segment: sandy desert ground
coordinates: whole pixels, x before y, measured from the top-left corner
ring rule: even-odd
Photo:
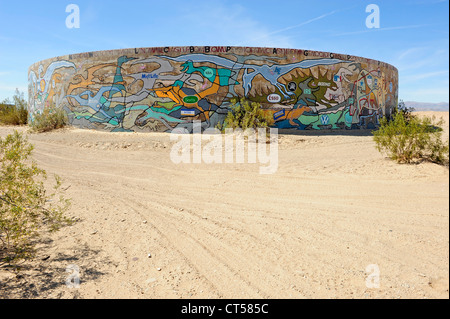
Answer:
[[[35,147],[33,158],[48,173],[61,175],[72,203],[68,216],[79,218],[79,222],[43,239],[35,260],[23,264],[20,276],[0,268],[0,298],[296,298],[449,298],[449,168],[434,164],[398,165],[378,152],[368,132],[302,133],[279,136],[279,169],[274,175],[259,175],[259,164],[175,164],[170,160],[171,142],[168,134],[106,133],[71,128],[43,134],[26,134]],[[68,288],[65,283],[70,273],[65,270],[70,264],[79,266],[81,284],[79,288]],[[366,279],[374,273],[368,265],[377,265],[380,276],[380,288],[367,288]],[[435,112],[445,120],[445,135],[449,133],[449,112]],[[26,132],[26,128],[0,127],[2,137],[16,129]]]

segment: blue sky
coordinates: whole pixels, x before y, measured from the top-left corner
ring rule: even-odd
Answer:
[[[30,65],[41,60],[70,53],[138,47],[195,45],[252,46],[307,49],[361,56],[390,63],[399,69],[399,98],[404,101],[435,102],[449,102],[449,0],[359,1],[323,1],[283,0],[279,1],[189,0],[156,1],[150,0],[117,1],[113,0],[29,1],[18,0],[14,1],[0,0],[0,101],[13,95],[15,87],[27,94],[27,70]],[[80,7],[80,29],[70,29],[66,28],[66,6],[73,3]],[[366,7],[371,3],[380,7],[380,29],[370,29],[366,27]]]

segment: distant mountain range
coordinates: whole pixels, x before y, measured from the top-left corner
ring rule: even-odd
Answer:
[[[415,109],[415,111],[449,111],[449,102],[431,103],[420,102],[410,101],[406,101],[404,102],[406,106],[407,107],[411,107]]]

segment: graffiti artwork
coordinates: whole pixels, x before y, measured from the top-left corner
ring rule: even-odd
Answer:
[[[181,127],[191,130],[193,121],[201,121],[203,128],[214,127],[225,119],[233,99],[245,97],[249,100],[259,102],[265,112],[269,112],[278,128],[307,130],[376,128],[382,116],[389,115],[398,100],[398,73],[396,68],[386,63],[353,56],[321,52],[288,49],[241,47],[164,47],[91,52],[66,56],[38,62],[29,68],[29,110],[32,115],[50,106],[63,108],[67,114],[71,125],[79,127],[117,132],[130,131],[142,132],[157,131],[169,131]]]

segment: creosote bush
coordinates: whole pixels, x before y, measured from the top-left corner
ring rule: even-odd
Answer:
[[[34,243],[44,231],[52,232],[72,222],[64,215],[71,203],[62,195],[60,178],[55,175],[55,185],[51,194],[47,194],[44,183],[47,177],[46,172],[29,159],[32,153],[33,147],[22,134],[15,131],[4,139],[0,138],[0,265],[13,263],[25,259],[31,258],[35,255]]]
[[[217,128],[223,131],[228,128],[237,129],[235,128],[247,129],[268,128],[274,124],[273,117],[263,111],[259,103],[249,101],[244,98],[243,97],[240,101],[236,99],[232,99],[231,102],[232,103],[231,110],[224,121],[223,125],[218,124]]]
[[[380,152],[385,153],[392,159],[400,163],[409,163],[426,160],[432,162],[444,165],[448,165],[449,159],[449,144],[448,139],[445,143],[442,138],[442,130],[440,127],[443,123],[442,119],[436,123],[435,117],[419,117],[411,114],[406,117],[403,112],[398,112],[389,120],[383,117],[380,121],[380,126],[378,130],[373,132],[375,142],[377,148]]]
[[[407,124],[415,115],[412,113],[416,110],[412,107],[408,107],[403,100],[400,100],[400,101],[396,107],[395,107],[391,116],[392,120],[397,114],[401,114],[404,118]]]
[[[24,94],[20,92],[17,88],[13,97],[13,103],[8,98],[0,103],[0,124],[7,125],[26,125],[28,120],[28,116],[27,103],[24,98]]]
[[[31,130],[38,133],[47,132],[52,130],[61,128],[65,127],[68,123],[68,119],[66,114],[63,109],[52,106],[44,108],[43,112],[37,112],[33,114],[33,118],[30,124]]]

